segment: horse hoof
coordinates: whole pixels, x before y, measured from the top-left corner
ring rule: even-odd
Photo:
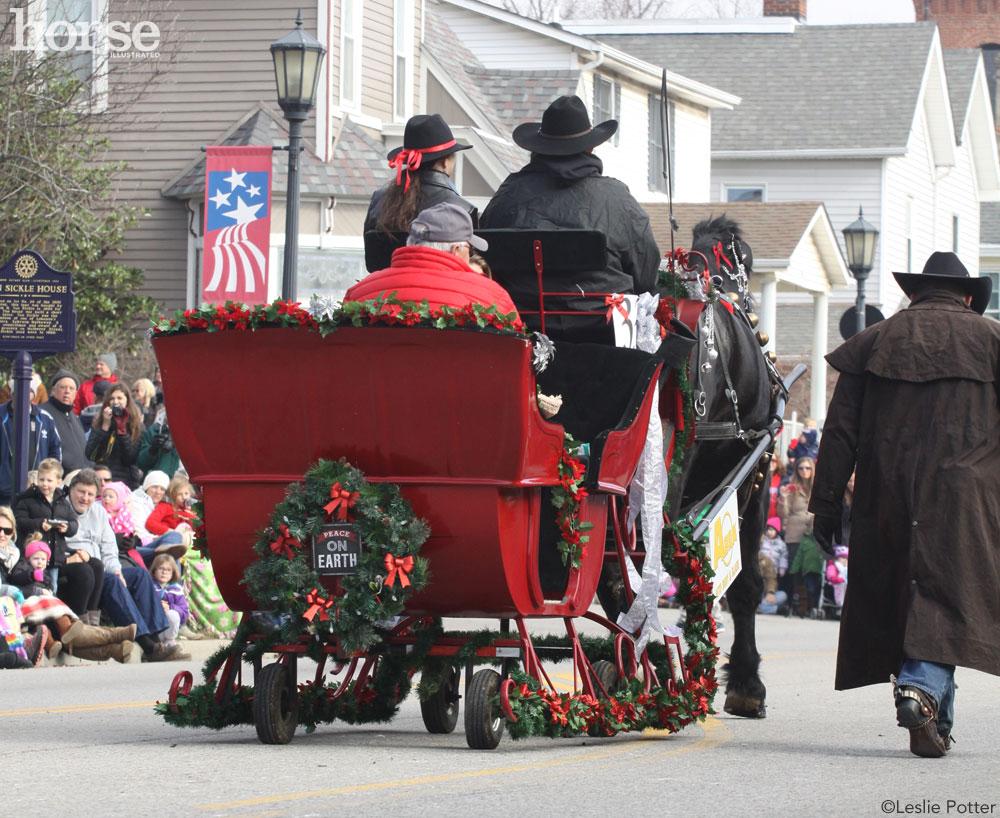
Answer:
[[[734,692],[727,693],[724,709],[725,712],[731,715],[748,718],[762,719],[766,717],[766,705],[763,700],[746,697]]]

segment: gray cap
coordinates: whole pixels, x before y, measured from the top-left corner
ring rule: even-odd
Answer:
[[[52,377],[50,381],[50,386],[54,387],[58,382],[64,378],[71,378],[78,389],[80,385],[80,379],[75,373],[67,369],[59,369]]]
[[[462,207],[448,203],[441,203],[420,212],[410,225],[410,235],[413,239],[423,242],[467,242],[478,250],[485,252],[488,248],[488,243],[480,237],[474,235],[471,217]]]
[[[117,368],[117,357],[115,353],[109,352],[101,355],[97,355],[97,360],[103,361],[113,373]]]

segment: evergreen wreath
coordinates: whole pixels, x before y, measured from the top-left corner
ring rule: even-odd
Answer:
[[[425,521],[415,518],[411,507],[393,483],[368,483],[360,470],[344,461],[320,460],[307,471],[302,481],[288,486],[285,499],[275,507],[268,527],[261,532],[253,548],[259,557],[245,569],[243,582],[261,610],[291,615],[281,631],[282,641],[292,641],[309,632],[319,644],[335,636],[345,653],[366,650],[378,641],[385,628],[378,625],[400,614],[411,593],[424,589],[428,580],[427,560],[418,554],[430,531]],[[356,571],[338,578],[342,594],[336,596],[325,590],[311,560],[311,541],[330,522],[356,523],[362,545]]]

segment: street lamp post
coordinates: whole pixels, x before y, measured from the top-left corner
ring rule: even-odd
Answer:
[[[289,157],[286,204],[285,250],[282,283],[282,300],[296,301],[297,281],[298,224],[300,196],[299,167],[302,137],[302,126],[314,104],[321,65],[326,51],[325,47],[302,30],[302,17],[299,9],[295,30],[270,45],[270,50],[274,65],[278,102],[289,125]]]
[[[843,229],[848,267],[857,281],[856,314],[856,331],[861,332],[866,327],[865,312],[865,283],[872,268],[879,232],[876,227],[864,219],[862,209],[859,205],[859,218]]]

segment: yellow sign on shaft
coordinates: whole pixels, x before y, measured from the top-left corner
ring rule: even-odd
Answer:
[[[742,567],[740,544],[738,502],[735,492],[711,519],[708,529],[710,558],[715,575],[713,582],[713,594],[717,599],[722,597],[739,573]]]

